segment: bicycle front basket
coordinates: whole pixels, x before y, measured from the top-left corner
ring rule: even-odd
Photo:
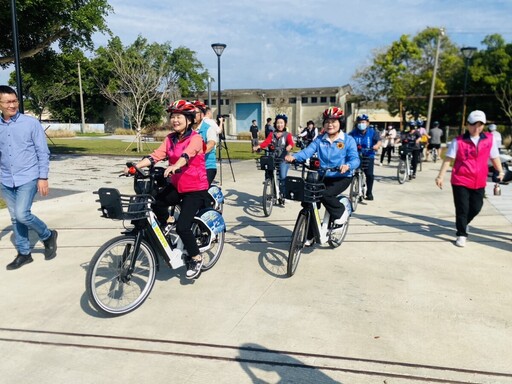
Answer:
[[[149,195],[122,195],[116,188],[101,188],[95,193],[99,195],[99,201],[101,206],[100,210],[103,217],[118,220],[137,220],[145,218],[150,209],[147,205],[148,202],[154,199]]]
[[[259,160],[259,169],[264,170],[272,171],[275,169],[275,165],[274,158],[271,156],[261,156]]]
[[[285,182],[286,198],[291,200],[300,201],[304,201],[304,185],[305,181],[302,177],[298,177],[286,176]]]

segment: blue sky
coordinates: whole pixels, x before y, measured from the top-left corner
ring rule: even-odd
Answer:
[[[404,34],[413,36],[427,27],[444,27],[449,38],[459,46],[481,46],[480,42],[489,34],[500,33],[508,43],[512,41],[512,0],[351,0],[197,0],[193,2],[152,0],[109,0],[115,11],[107,20],[110,28],[128,46],[140,34],[152,42],[171,42],[173,47],[185,46],[195,51],[198,58],[213,77],[217,78],[217,57],[211,48],[211,43],[220,42],[228,45],[221,58],[222,89],[316,87],[347,85],[357,69],[368,65],[375,50],[385,48]],[[95,35],[96,46],[107,44],[107,36]],[[0,82],[5,83],[8,71],[0,71]],[[214,82],[211,88],[218,89]]]

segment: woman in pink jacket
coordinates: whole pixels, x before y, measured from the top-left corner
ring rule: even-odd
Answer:
[[[488,159],[490,158],[494,166],[499,172],[499,179],[503,179],[504,173],[499,158],[499,152],[495,141],[492,135],[483,131],[486,120],[485,112],[476,109],[470,113],[467,119],[467,132],[451,141],[437,178],[435,180],[437,186],[442,189],[444,176],[452,161],[454,162],[452,171],[451,180],[456,216],[456,222],[457,236],[455,244],[460,247],[464,247],[468,236],[467,226],[480,211],[482,207],[488,173]]]
[[[199,276],[203,260],[191,228],[194,217],[198,210],[206,206],[210,200],[208,192],[208,182],[205,164],[204,143],[200,135],[192,129],[195,115],[195,108],[193,104],[184,100],[180,100],[173,103],[168,109],[173,130],[165,139],[161,146],[135,165],[139,168],[146,167],[168,158],[169,165],[164,172],[164,177],[170,177],[170,184],[157,194],[153,209],[160,223],[165,223],[169,216],[167,207],[180,203],[181,211],[176,226],[176,231],[182,240],[190,260],[187,264],[186,278],[192,279]]]

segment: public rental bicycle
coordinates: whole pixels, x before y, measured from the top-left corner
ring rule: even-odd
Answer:
[[[299,211],[292,235],[288,256],[287,265],[287,276],[290,277],[295,273],[304,247],[309,245],[308,236],[309,226],[312,225],[313,241],[321,245],[328,243],[332,248],[338,248],[342,243],[347,233],[349,222],[352,212],[352,205],[350,199],[343,194],[338,195],[340,201],[345,207],[348,213],[347,221],[341,225],[336,225],[326,209],[322,219],[320,218],[319,209],[319,203],[325,190],[325,186],[323,182],[323,175],[328,171],[336,171],[340,168],[321,168],[319,159],[310,159],[309,164],[296,162],[302,166],[301,177],[288,176],[286,179],[286,190],[287,198],[302,202],[302,209]]]
[[[131,221],[131,226],[120,235],[108,241],[98,249],[89,264],[86,276],[86,290],[89,300],[95,309],[105,314],[115,316],[129,313],[143,304],[152,290],[162,260],[171,268],[176,269],[186,265],[188,256],[182,241],[176,232],[174,223],[159,223],[152,209],[152,204],[157,191],[166,182],[161,167],[151,167],[146,171],[136,168],[133,163],[128,163],[129,175],[134,177],[134,185],[135,195],[124,195],[114,188],[101,188],[93,193],[98,194],[101,207],[102,217],[115,220]],[[218,260],[223,250],[226,226],[221,213],[212,207],[208,207],[199,211],[194,218],[192,229],[204,261],[201,271],[206,271],[212,268]],[[216,185],[209,191],[212,198],[212,206],[222,203],[218,200],[222,193]]]
[[[367,192],[367,185],[366,176],[364,171],[367,170],[370,159],[370,154],[375,151],[372,149],[363,149],[358,145],[358,149],[360,160],[360,165],[354,172],[354,176],[351,183],[350,188],[350,194],[349,194],[352,205],[353,211],[356,211],[359,202],[362,202]]]
[[[269,145],[269,147],[265,149],[265,155],[256,160],[258,169],[265,171],[265,179],[263,183],[262,205],[264,214],[267,218],[270,215],[275,204],[284,205],[285,201],[279,187],[280,169],[280,165],[283,160],[273,145]]]
[[[397,169],[397,176],[399,184],[403,184],[406,180],[411,180],[413,175],[412,164],[413,148],[409,147],[405,140],[403,145],[399,145],[399,157],[400,157]]]

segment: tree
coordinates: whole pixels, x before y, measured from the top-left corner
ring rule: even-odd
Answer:
[[[448,91],[450,82],[445,79],[452,79],[460,70],[463,64],[457,53],[457,48],[452,44],[447,36],[440,36],[439,28],[427,28],[411,39],[408,35],[402,35],[399,40],[392,43],[388,48],[374,52],[373,64],[357,72],[354,77],[356,93],[363,95],[367,101],[385,101],[391,114],[398,114],[402,108],[402,118],[411,117],[416,118],[421,115],[426,115],[428,105],[427,100],[430,90],[437,39],[441,37],[439,68],[435,86],[436,93]]]
[[[61,0],[43,1],[17,0],[17,15],[18,23],[20,55],[21,59],[32,57],[46,50],[53,50],[52,46],[56,43],[62,52],[78,47],[92,50],[94,47],[92,39],[92,35],[97,32],[108,32],[105,17],[112,11],[112,7],[108,4],[107,0]],[[11,8],[9,0],[0,0],[0,46],[0,66],[6,66],[14,61],[12,28],[6,26],[11,26]]]
[[[172,50],[170,43],[159,44],[155,43],[149,44],[146,38],[139,36],[134,43],[127,47],[123,47],[120,39],[116,37],[110,41],[107,47],[102,47],[97,50],[98,57],[95,65],[98,71],[98,78],[103,95],[117,105],[118,109],[123,117],[128,117],[135,127],[137,135],[137,151],[141,150],[140,137],[148,108],[154,109],[156,100],[160,103],[160,116],[162,116],[165,103],[171,95],[175,97],[181,94],[189,94],[195,91],[203,91],[207,72],[200,73],[202,66],[195,58],[195,53],[183,47]],[[104,68],[100,65],[104,62]]]
[[[474,81],[480,81],[484,87],[490,89],[495,96],[499,104],[502,111],[512,124],[512,44],[506,44],[504,39],[499,34],[494,34],[486,37],[482,42],[488,49],[477,53],[473,59],[472,67],[470,67],[471,79]]]

